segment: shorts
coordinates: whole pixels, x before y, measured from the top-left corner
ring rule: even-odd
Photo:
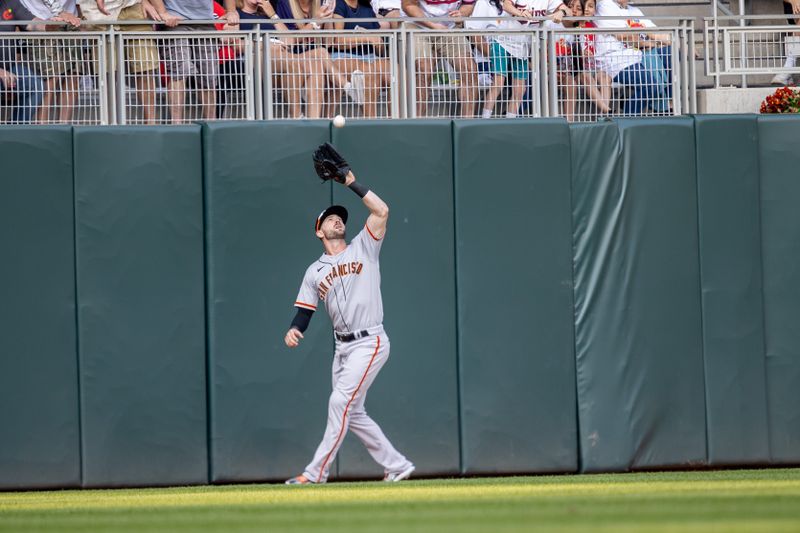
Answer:
[[[514,79],[521,80],[528,80],[530,70],[526,59],[522,59],[511,56],[499,43],[491,42],[491,53],[492,73],[506,77],[510,69],[511,75]]]
[[[216,87],[219,70],[219,64],[218,51],[220,44],[219,40],[211,36],[198,37],[200,38],[180,37],[168,40],[164,43],[163,56],[165,63],[165,72],[172,81],[181,81],[194,75],[198,89],[212,89]],[[193,31],[211,29],[214,27],[179,26],[177,31]]]
[[[575,74],[579,73],[584,70],[583,61],[581,54],[580,46],[576,43],[569,43],[567,53],[562,55],[558,55],[556,59],[557,63],[557,67],[560,72]]]
[[[331,52],[330,56],[332,60],[347,59],[352,59],[369,62],[374,62],[380,58],[375,53],[369,54],[359,54],[348,52]]]
[[[126,73],[139,73],[157,70],[159,67],[159,55],[157,46],[153,39],[136,38],[134,39],[125,39],[125,49]],[[141,4],[138,4],[122,9],[117,20],[123,21],[128,20],[141,20],[147,18]],[[119,31],[134,31],[139,32],[148,31],[152,31],[152,25],[123,25],[119,27]]]
[[[58,38],[29,44],[28,52],[40,75],[45,78],[52,78],[70,74],[74,75],[87,74],[91,72],[90,66],[92,59],[83,39],[75,39]]]
[[[417,59],[430,59],[434,58],[455,59],[468,59],[472,60],[472,50],[467,38],[461,35],[444,34],[436,35],[428,35],[421,32],[416,34],[415,39],[415,51]],[[409,24],[409,28],[421,28],[413,24]]]

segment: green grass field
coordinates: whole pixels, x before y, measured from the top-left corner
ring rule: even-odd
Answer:
[[[323,486],[246,485],[156,489],[65,491],[0,493],[0,531],[192,531],[404,531],[468,532],[523,531],[637,531],[726,532],[754,531],[773,532],[800,531],[800,469],[771,469],[767,470],[521,477],[408,481],[399,483],[334,483]]]

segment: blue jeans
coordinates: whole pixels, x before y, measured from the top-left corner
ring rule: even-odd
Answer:
[[[30,123],[35,115],[38,108],[41,103],[43,95],[43,84],[42,79],[26,67],[17,63],[9,65],[6,70],[16,76],[16,85],[13,91],[15,98],[12,120],[15,123]]]
[[[654,101],[656,96],[657,82],[650,73],[641,62],[633,65],[620,72],[613,80],[620,84],[633,87],[633,94],[626,100],[623,111],[627,115],[641,115],[645,108],[653,108]]]

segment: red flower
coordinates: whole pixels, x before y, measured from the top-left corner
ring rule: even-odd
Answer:
[[[788,87],[780,87],[771,95],[767,96],[760,106],[760,113],[800,113],[800,93]]]

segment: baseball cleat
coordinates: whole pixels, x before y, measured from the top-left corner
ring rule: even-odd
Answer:
[[[296,485],[311,484],[313,483],[304,476],[300,475],[289,479],[285,481],[286,486],[287,485]]]
[[[398,482],[403,480],[408,479],[415,469],[415,466],[412,464],[404,470],[400,472],[391,472],[386,474],[383,481],[388,482]]]

